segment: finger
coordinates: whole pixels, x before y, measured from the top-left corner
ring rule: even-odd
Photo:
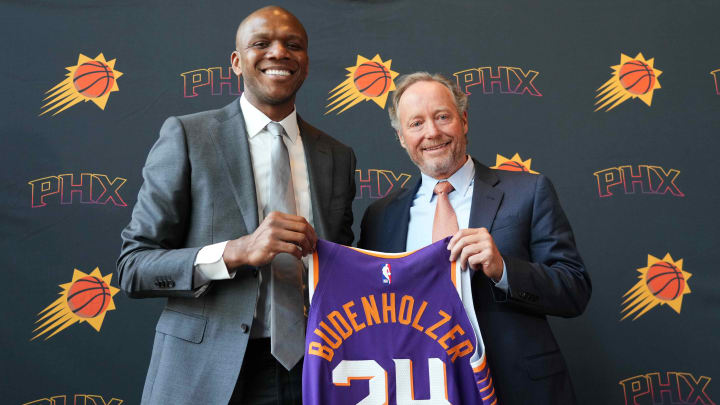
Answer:
[[[456,261],[460,254],[465,247],[471,244],[478,243],[483,237],[473,230],[467,230],[470,232],[465,232],[465,235],[460,237],[454,245],[451,250],[450,261]]]
[[[299,251],[301,252],[302,256],[306,255],[312,252],[313,242],[309,239],[307,234],[303,232],[297,232],[285,229],[279,229],[272,233],[275,239],[280,241],[294,244]]]
[[[469,257],[468,261],[470,269],[477,270],[482,270],[487,262],[487,250],[482,250],[479,252]]]
[[[274,212],[277,214],[274,218],[274,224],[279,227],[297,232],[301,232],[306,234],[308,239],[312,242],[313,247],[314,247],[318,238],[316,233],[312,226],[304,217],[280,212]]]
[[[462,267],[468,267],[469,263],[469,259],[473,256],[476,255],[482,251],[482,245],[475,243],[477,244],[472,244],[465,246],[462,250],[459,261]]]
[[[467,229],[462,229],[455,233],[451,239],[448,243],[448,247],[447,245],[448,250],[452,250],[452,249],[459,240],[465,236],[471,234],[473,230],[469,229],[465,228]]]
[[[272,256],[273,258],[278,254],[282,253],[286,253],[290,254],[296,258],[301,260],[302,256],[301,251],[296,244],[280,241],[276,241],[273,245],[273,252]]]

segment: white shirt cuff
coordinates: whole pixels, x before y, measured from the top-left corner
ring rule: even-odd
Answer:
[[[194,265],[193,283],[194,289],[208,283],[213,280],[222,280],[235,278],[235,271],[230,273],[225,264],[222,256],[226,245],[229,241],[225,241],[216,244],[204,246],[197,254]]]
[[[509,288],[509,285],[507,279],[507,271],[506,266],[504,260],[503,261],[503,272],[501,278],[496,284],[493,280],[493,282],[497,288],[501,289],[503,292],[507,293]]]

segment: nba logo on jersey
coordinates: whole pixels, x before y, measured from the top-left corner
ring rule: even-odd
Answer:
[[[383,284],[391,284],[391,267],[389,263],[386,263],[383,267],[381,271],[382,273],[382,280]]]

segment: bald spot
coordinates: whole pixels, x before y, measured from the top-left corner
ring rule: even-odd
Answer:
[[[247,34],[246,29],[253,25],[254,20],[258,19],[263,20],[267,20],[276,18],[287,21],[286,23],[295,25],[301,29],[307,44],[308,37],[305,29],[301,22],[291,13],[286,9],[276,6],[267,6],[253,12],[241,21],[236,32],[235,47],[239,49],[242,42],[243,35]]]

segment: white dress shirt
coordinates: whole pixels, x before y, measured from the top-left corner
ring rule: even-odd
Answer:
[[[421,172],[421,184],[414,198],[410,211],[410,217],[406,245],[406,251],[414,251],[432,243],[432,232],[437,199],[434,193],[434,189],[437,183],[444,180],[437,180]],[[468,229],[472,202],[474,179],[474,162],[468,155],[467,162],[446,180],[453,186],[454,191],[448,194],[448,199],[456,214],[459,229]],[[494,285],[507,293],[508,285],[505,264],[503,259],[503,273],[499,282]]]
[[[264,218],[264,208],[268,200],[268,181],[272,165],[271,158],[271,144],[273,135],[267,131],[266,126],[272,120],[251,104],[243,94],[240,99],[240,104],[246,127],[254,176],[258,209],[258,216],[260,223]],[[309,179],[303,145],[301,140],[296,111],[294,111],[279,122],[287,132],[287,137],[283,137],[288,150],[296,204],[297,214],[304,217],[313,226],[312,208],[310,198]],[[229,272],[222,258],[227,241],[203,247],[196,256],[193,282],[194,289],[213,280],[219,280],[233,278],[235,274]]]

